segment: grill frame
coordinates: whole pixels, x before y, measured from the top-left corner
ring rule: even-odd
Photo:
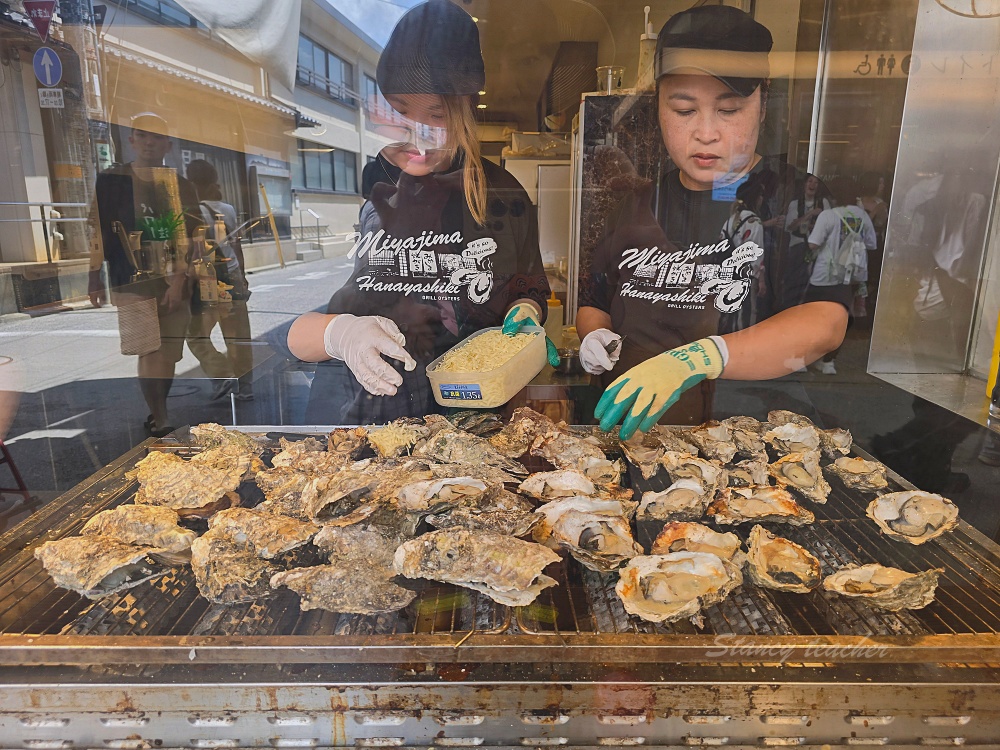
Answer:
[[[787,620],[788,595],[761,591],[749,584],[724,603],[706,610],[706,624],[715,633],[700,633],[685,622],[663,628],[610,613],[611,621],[628,623],[623,632],[593,632],[582,627],[574,609],[574,630],[558,627],[560,607],[549,630],[539,625],[538,609],[520,608],[514,613],[481,597],[446,585],[429,586],[418,601],[427,601],[435,591],[434,615],[420,627],[426,632],[399,632],[399,620],[298,612],[295,595],[285,591],[262,603],[219,608],[180,590],[190,598],[179,618],[170,612],[179,600],[155,595],[159,586],[172,584],[167,576],[116,598],[119,612],[104,601],[87,605],[72,621],[78,623],[104,607],[115,628],[142,629],[147,613],[134,605],[146,597],[181,624],[191,609],[201,609],[197,630],[176,635],[11,633],[0,630],[0,666],[152,664],[298,664],[489,663],[780,663],[785,664],[920,663],[1000,664],[1000,547],[964,522],[951,534],[911,551],[864,528],[868,521],[844,516],[832,499],[828,506],[809,505],[817,514],[815,527],[775,527],[792,538],[829,532],[835,541],[845,541],[828,530],[847,528],[855,543],[879,541],[882,562],[911,568],[926,555],[948,562],[942,584],[952,575],[967,585],[952,588],[961,597],[970,598],[973,575],[990,582],[988,612],[997,619],[974,632],[933,632],[923,614],[876,615],[868,607],[817,592],[806,596],[840,610],[837,621],[854,621],[855,633],[818,632],[799,634],[776,618]],[[0,598],[0,622],[10,608],[32,606],[58,623],[68,598],[80,604],[78,596],[55,588],[31,555],[34,545],[74,533],[96,512],[124,501],[136,488],[124,475],[156,442],[149,439],[0,537],[0,591],[14,583],[14,592]],[[593,606],[595,593],[603,588],[609,613],[616,601],[608,582],[573,563],[558,566],[562,585],[548,590],[540,608],[553,597],[584,597],[585,614],[597,624]],[[323,635],[284,635],[293,614],[298,628],[326,631]],[[38,568],[26,582],[11,574],[19,561]],[[855,502],[849,513],[863,515],[864,499],[847,497]],[[943,604],[937,609],[960,620],[963,613]],[[808,615],[790,610],[800,630]],[[436,606],[454,595],[463,606]],[[902,489],[911,486],[890,471],[892,481]],[[435,620],[443,610],[449,622],[442,629]],[[770,634],[755,633],[755,622],[767,626]],[[955,600],[944,584],[938,591]],[[938,620],[953,631],[939,611]]]

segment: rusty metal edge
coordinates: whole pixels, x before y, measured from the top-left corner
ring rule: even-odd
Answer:
[[[459,648],[455,648],[459,635],[411,635],[348,637],[219,637],[163,636],[136,638],[116,636],[0,635],[0,665],[18,666],[121,664],[155,664],[356,663],[388,664],[422,662],[513,663],[574,662],[603,663],[765,663],[1000,663],[1000,634],[962,634],[923,636],[672,636],[631,634],[627,640],[615,635],[567,635],[555,636],[497,635],[472,637]]]

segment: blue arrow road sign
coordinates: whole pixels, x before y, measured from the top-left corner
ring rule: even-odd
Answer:
[[[62,64],[57,54],[51,48],[43,46],[38,49],[34,55],[33,60],[33,67],[34,73],[37,79],[43,86],[51,88],[58,85],[61,80],[63,72],[62,68]]]

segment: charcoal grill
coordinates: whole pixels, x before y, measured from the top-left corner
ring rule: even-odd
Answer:
[[[96,513],[131,499],[136,487],[124,474],[155,445],[150,441],[134,449],[0,538],[0,747],[280,747],[422,745],[728,745],[984,744],[1000,737],[1000,547],[962,521],[955,531],[920,547],[889,542],[864,515],[867,499],[835,482],[828,505],[811,507],[817,520],[809,526],[768,525],[816,554],[826,575],[848,563],[879,562],[913,572],[943,568],[935,602],[921,611],[889,613],[820,590],[802,596],[761,589],[748,582],[725,601],[705,610],[702,630],[687,621],[660,626],[627,615],[614,592],[615,576],[588,571],[570,560],[547,570],[561,585],[548,589],[529,607],[508,609],[473,591],[430,583],[404,612],[370,617],[298,610],[298,597],[286,589],[253,604],[216,606],[199,597],[190,568],[181,568],[123,594],[92,602],[55,586],[31,553],[43,541],[74,535]],[[640,524],[637,538],[648,549],[657,528]],[[910,488],[900,477],[889,474],[893,490]],[[734,529],[745,541],[750,525]]]

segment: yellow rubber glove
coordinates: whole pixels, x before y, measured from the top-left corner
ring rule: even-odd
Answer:
[[[531,304],[522,302],[514,305],[508,312],[503,323],[502,331],[505,335],[513,336],[521,330],[526,325],[542,326],[537,309]],[[561,363],[555,344],[546,336],[547,360],[552,367],[556,367]]]
[[[668,351],[633,367],[613,382],[603,394],[595,409],[595,415],[603,431],[609,431],[624,418],[620,432],[621,440],[627,440],[638,430],[648,432],[669,408],[675,404],[683,392],[702,380],[719,378],[723,371],[724,363],[723,356],[718,347],[711,339],[706,338]]]

